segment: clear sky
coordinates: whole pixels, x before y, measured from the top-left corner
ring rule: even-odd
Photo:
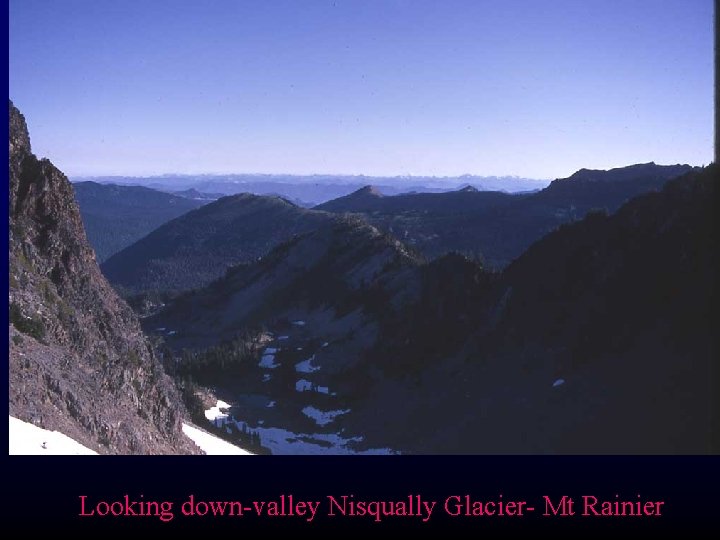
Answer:
[[[580,168],[607,168],[641,162],[706,164],[712,160],[713,129],[712,0],[286,0],[140,0],[10,0],[10,96],[27,118],[35,153],[51,159],[69,175],[193,173],[337,173],[377,175],[517,175],[535,178],[563,177]]]

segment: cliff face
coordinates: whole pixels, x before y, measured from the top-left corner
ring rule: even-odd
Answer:
[[[129,307],[117,296],[100,272],[86,237],[71,185],[66,176],[47,160],[38,160],[31,152],[30,140],[24,118],[11,102],[9,108],[10,319],[9,368],[10,378],[10,414],[48,429],[58,430],[103,453],[185,453],[198,451],[183,435],[180,428],[184,412],[178,392],[161,368]]]

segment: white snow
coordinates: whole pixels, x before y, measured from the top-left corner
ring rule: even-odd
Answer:
[[[175,330],[171,330],[167,332],[168,337],[169,336],[172,336],[177,334],[177,331]]]
[[[292,324],[296,326],[305,326],[306,322],[302,320],[294,320],[296,321],[292,321]]]
[[[223,426],[229,417],[227,413],[223,411],[229,409],[230,405],[222,400],[218,400],[216,405],[204,411],[205,416],[207,420],[214,423],[218,427]]]
[[[97,455],[97,453],[60,432],[46,430],[13,417],[9,415],[9,455]]]
[[[264,352],[267,354],[271,354],[273,355],[277,353],[279,349],[278,348],[268,347],[267,347]]]
[[[289,339],[289,336],[287,335],[282,335],[277,338],[278,341],[281,341]]]
[[[328,346],[329,344],[329,342],[324,342],[321,347],[324,348]]]
[[[272,377],[271,374],[267,373],[263,375],[262,382],[266,382],[270,381]]]
[[[305,373],[312,373],[316,371],[320,370],[320,367],[311,365],[312,361],[313,361],[315,357],[314,355],[307,359],[296,364],[295,367],[296,372]]]
[[[276,405],[276,401],[271,401],[265,406],[268,408],[272,408]]]
[[[349,413],[351,409],[339,410],[323,411],[312,406],[307,406],[302,409],[303,414],[313,419],[318,426],[323,426],[333,422],[336,417]]]
[[[297,392],[301,392],[310,391],[312,388],[312,383],[309,381],[305,379],[301,379],[296,382],[296,390]]]
[[[319,393],[325,394],[329,394],[329,387],[325,386],[318,386],[315,390]]]
[[[558,378],[560,379],[555,380],[552,386],[554,387],[558,387],[564,384],[565,382],[566,381],[562,378]]]
[[[323,454],[327,455],[350,454],[393,454],[397,453],[388,448],[376,448],[357,451],[347,446],[351,443],[363,441],[361,437],[346,439],[335,433],[325,434],[309,434],[295,433],[281,428],[259,427],[254,430],[260,435],[263,446],[270,449],[272,454],[299,455]]]
[[[182,426],[183,433],[193,441],[207,455],[254,455],[213,435],[199,429],[184,422]]]
[[[274,354],[264,354],[261,359],[258,365],[262,368],[271,369],[277,368],[280,364],[275,363],[275,358]]]

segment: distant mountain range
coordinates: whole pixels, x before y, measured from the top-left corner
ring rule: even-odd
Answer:
[[[173,195],[145,187],[108,184],[101,184],[94,182],[75,182],[73,186],[88,238],[96,253],[98,262],[102,262],[115,253],[132,244],[163,224],[212,200],[193,193]]]
[[[414,192],[440,192],[457,189],[470,184],[480,189],[513,192],[534,191],[546,186],[549,181],[506,176],[502,177],[465,175],[458,177],[435,177],[413,176],[383,177],[331,175],[284,175],[262,174],[236,174],[232,175],[169,175],[146,177],[131,177],[115,176],[74,178],[73,181],[89,181],[122,185],[140,185],[171,193],[176,193],[191,189],[197,192],[230,195],[245,193],[260,195],[277,195],[292,201],[301,206],[313,206],[348,194],[368,184],[376,185],[386,195]]]
[[[500,192],[478,191],[473,188],[439,194],[407,194],[388,197],[381,194],[379,190],[367,186],[347,196],[316,206],[315,209],[338,213],[357,213],[381,229],[389,232],[432,259],[453,250],[480,258],[491,268],[502,268],[519,255],[533,242],[564,223],[582,218],[589,210],[603,210],[611,213],[630,198],[645,192],[661,189],[666,181],[693,169],[687,165],[662,166],[649,163],[604,171],[581,170],[566,179],[555,180],[546,188],[535,193],[512,195]]]
[[[251,262],[265,255],[281,243],[333,220],[333,215],[350,213],[397,238],[424,257],[432,259],[454,251],[485,262],[486,267],[500,269],[521,254],[530,244],[564,223],[580,219],[590,210],[601,209],[611,212],[630,197],[647,191],[660,189],[667,179],[692,169],[688,165],[660,166],[651,163],[607,171],[582,171],[567,179],[557,180],[543,190],[532,194],[512,194],[478,190],[469,186],[450,192],[385,196],[375,187],[367,186],[351,194],[318,206],[313,210],[305,209],[282,198],[243,194],[222,198],[164,224],[135,243],[116,253],[102,264],[103,272],[114,285],[127,293],[180,291],[204,286],[221,276],[232,265]],[[108,212],[111,216],[120,214],[133,204],[131,200]],[[92,239],[105,231],[95,232],[96,220],[86,223]],[[163,194],[156,194],[154,208],[166,208]],[[101,188],[96,189],[126,189],[128,197],[141,188]],[[146,215],[154,211],[148,203],[144,207]],[[107,196],[105,206],[112,209],[114,204]]]

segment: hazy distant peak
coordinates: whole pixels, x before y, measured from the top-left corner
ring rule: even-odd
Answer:
[[[297,207],[295,203],[279,195],[258,195],[250,193],[242,193],[223,197],[218,201],[224,201],[225,204],[231,204],[235,202],[240,202],[244,203],[251,202],[259,204],[286,204],[290,206]]]
[[[370,185],[366,185],[360,189],[350,195],[350,196],[361,195],[369,195],[373,196],[382,197],[383,195],[380,190],[376,186]]]
[[[458,189],[458,192],[471,193],[475,193],[480,191],[475,187],[469,184]]]

